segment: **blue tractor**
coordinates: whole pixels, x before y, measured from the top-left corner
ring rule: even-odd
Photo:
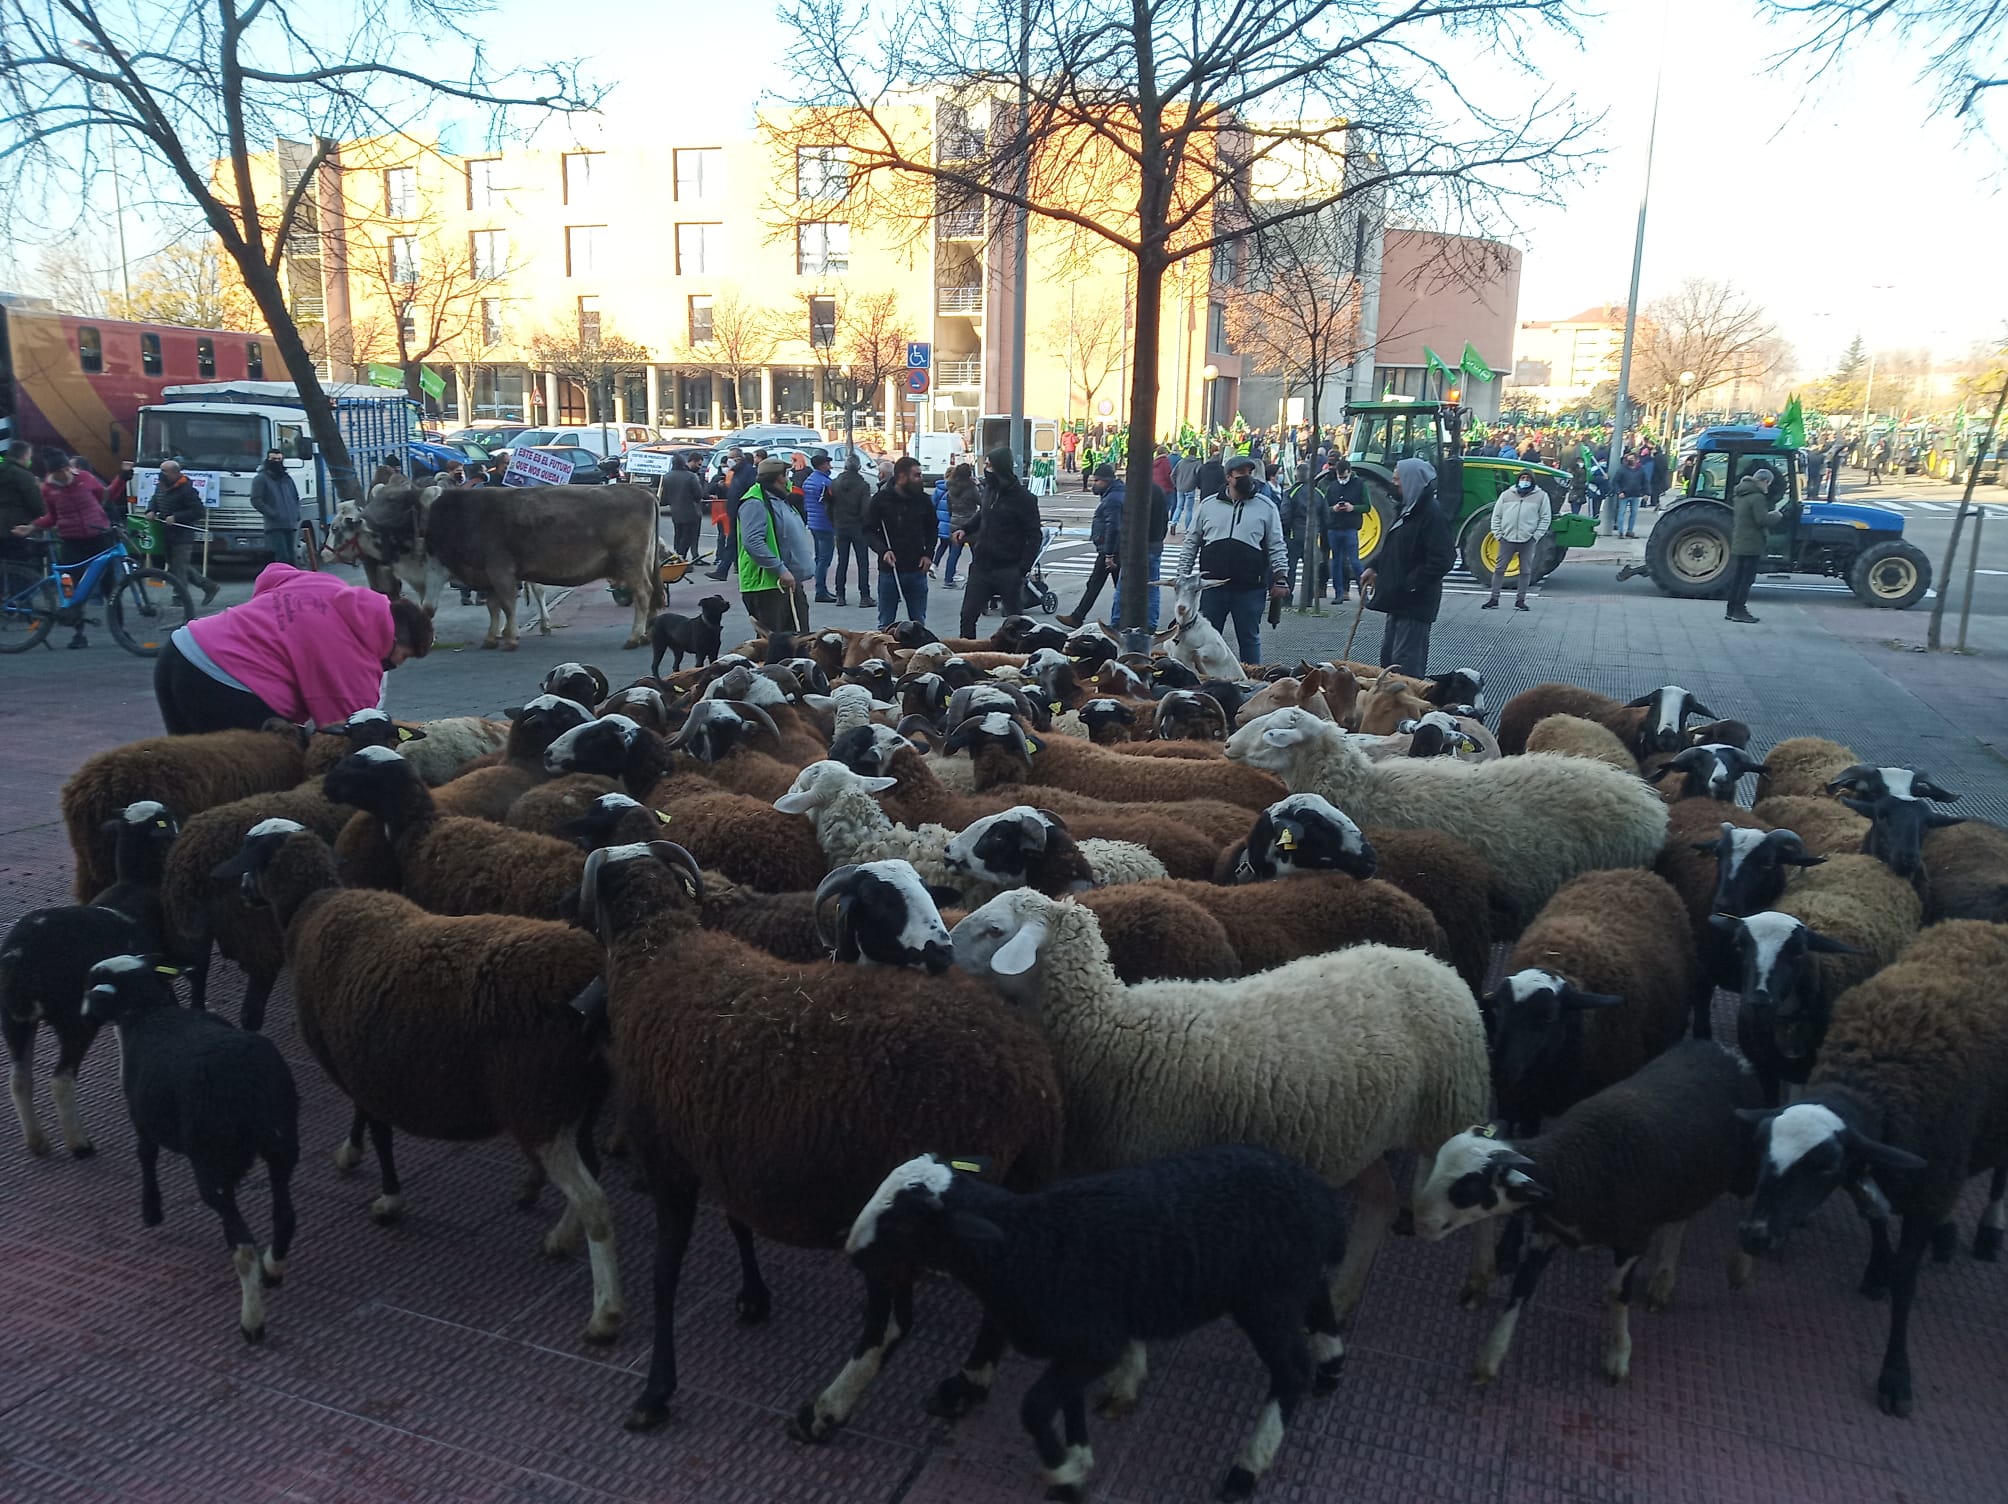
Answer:
[[[1770,468],[1788,485],[1791,504],[1782,523],[1768,534],[1759,574],[1810,574],[1842,579],[1866,605],[1902,609],[1922,600],[1931,584],[1928,556],[1903,538],[1904,518],[1898,511],[1876,505],[1803,499],[1801,456],[1771,427],[1719,427],[1703,430],[1681,461],[1681,489],[1649,536],[1644,569],[1664,593],[1686,598],[1720,598],[1725,594],[1732,526],[1731,496],[1738,481],[1759,465]]]

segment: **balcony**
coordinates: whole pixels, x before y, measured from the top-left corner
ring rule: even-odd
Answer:
[[[982,361],[980,356],[946,357],[937,359],[935,369],[936,385],[941,388],[980,386],[982,381]]]
[[[937,138],[938,160],[943,162],[964,161],[982,158],[987,152],[987,133],[980,130],[964,129],[943,131]]]
[[[949,240],[981,240],[985,238],[985,216],[981,210],[958,210],[941,213],[936,220],[939,238]]]
[[[936,302],[937,314],[970,317],[980,317],[983,309],[983,288],[979,285],[938,287]]]

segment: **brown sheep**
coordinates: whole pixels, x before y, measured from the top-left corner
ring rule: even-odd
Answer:
[[[2008,832],[1997,826],[1974,820],[1959,825],[1930,830],[1922,841],[1924,919],[1928,925],[1951,919],[1983,920],[1996,923],[2008,921]]]
[[[1527,735],[1524,747],[1525,752],[1548,752],[1603,762],[1621,772],[1637,773],[1639,762],[1617,735],[1600,722],[1571,714],[1559,713],[1544,717]],[[1676,791],[1680,785],[1674,784],[1668,787]]]
[[[619,786],[613,779],[591,774],[573,774],[551,779],[523,793],[510,807],[502,822],[510,828],[558,837],[564,824],[585,814],[601,796],[618,791]]]
[[[253,795],[288,790],[302,782],[306,736],[300,727],[274,718],[258,730],[234,730],[187,736],[162,736],[128,743],[88,757],[64,784],[59,801],[76,861],[74,888],[77,903],[85,903],[115,882],[114,837],[109,826],[130,803],[152,799],[175,811],[183,821],[214,806]]]
[[[1720,871],[1717,847],[1723,825],[1760,832],[1773,828],[1767,821],[1736,805],[1705,798],[1680,799],[1669,805],[1667,838],[1653,870],[1674,889],[1689,917],[1691,934],[1702,955],[1709,954],[1710,917],[1714,912]]]
[[[1553,714],[1570,714],[1598,722],[1614,733],[1638,760],[1657,752],[1677,752],[1687,745],[1682,728],[1688,715],[1715,718],[1715,714],[1679,685],[1668,685],[1622,704],[1608,696],[1574,685],[1549,682],[1534,686],[1509,700],[1499,713],[1498,740],[1503,753],[1514,756],[1527,750],[1527,737],[1538,722]]]
[[[1823,857],[1862,852],[1871,822],[1828,795],[1772,795],[1758,799],[1751,813],[1773,828],[1793,830],[1811,851]]]
[[[1780,795],[1828,797],[1830,783],[1850,767],[1863,762],[1851,749],[1842,744],[1820,737],[1796,737],[1780,742],[1766,754],[1764,761],[1768,771],[1759,780],[1756,791],[1757,802]]]
[[[1192,799],[1220,799],[1258,812],[1288,793],[1280,779],[1266,772],[1229,761],[1191,764],[1179,759],[1147,767],[1125,753],[1101,749],[1086,741],[1066,738],[1039,739],[1002,712],[989,712],[966,720],[951,733],[944,750],[970,749],[977,792],[1002,782],[1061,788],[1114,802],[1165,802]]]

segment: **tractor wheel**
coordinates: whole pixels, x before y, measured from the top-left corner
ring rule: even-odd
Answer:
[[[1646,566],[1657,586],[1666,594],[1684,598],[1719,598],[1726,593],[1726,578],[1729,568],[1732,515],[1728,509],[1708,502],[1682,506],[1655,524],[1648,539]]]
[[[1394,493],[1379,486],[1369,477],[1365,488],[1371,508],[1361,519],[1358,541],[1358,555],[1362,569],[1372,567],[1386,530],[1386,519],[1392,517],[1399,499]]]
[[[1462,567],[1476,584],[1487,587],[1491,585],[1501,552],[1499,541],[1490,531],[1490,510],[1476,513],[1466,521],[1459,544]],[[1555,568],[1560,561],[1564,551],[1555,545],[1552,536],[1543,540],[1534,554],[1530,584],[1537,583]],[[1506,583],[1517,586],[1521,567],[1521,562],[1515,559],[1506,576]]]
[[[1847,582],[1859,599],[1869,606],[1899,609],[1908,608],[1924,597],[1931,584],[1931,568],[1927,556],[1912,544],[1900,540],[1875,544],[1862,551],[1848,571]]]

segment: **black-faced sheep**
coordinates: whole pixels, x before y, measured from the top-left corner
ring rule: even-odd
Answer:
[[[109,825],[128,804],[143,800],[159,801],[184,820],[213,806],[254,794],[288,789],[301,782],[306,734],[298,727],[276,719],[257,731],[240,730],[152,738],[122,745],[86,759],[64,785],[60,803],[76,859],[75,893],[78,902],[86,902],[115,881],[113,835]]]
[[[1733,802],[1741,779],[1753,774],[1762,775],[1769,770],[1762,761],[1741,748],[1725,744],[1702,744],[1684,749],[1654,770],[1649,777],[1670,801],[1688,798],[1706,798],[1721,802]],[[1665,781],[1674,774],[1679,774],[1679,782],[1670,786]]]
[[[1092,909],[1019,889],[998,895],[955,926],[956,963],[1022,1007],[1036,1008],[1054,1052],[1067,1101],[1066,1163],[1080,1173],[1122,1166],[1183,1149],[1239,1139],[1299,1157],[1332,1184],[1356,1183],[1356,1237],[1334,1282],[1334,1304],[1349,1311],[1397,1204],[1383,1153],[1406,1146],[1426,1155],[1481,1113],[1490,1095],[1483,1029],[1470,989],[1447,965],[1419,952],[1368,944],[1316,955],[1235,981],[1154,981],[1126,987],[1117,979]]]
[[[1900,1239],[1887,1273],[1891,1302],[1889,1335],[1876,1387],[1879,1406],[1890,1415],[1909,1416],[1914,1402],[1907,1333],[1921,1258],[1971,1175],[1990,1168],[1998,1173],[1976,1252],[1995,1253],[2001,1236],[2000,1173],[2008,1157],[2008,927],[1953,920],[1923,932],[1900,961],[1840,996],[1806,1092],[1779,1113],[1759,1115],[1760,1178],[1739,1238],[1745,1251],[1762,1254],[1801,1224],[1835,1188],[1848,1187],[1877,1220],[1879,1252],[1887,1250],[1886,1218],[1892,1210],[1902,1216]]]
[[[586,705],[596,705],[608,697],[611,684],[606,674],[596,667],[577,662],[566,662],[555,666],[546,673],[539,685],[541,694],[557,696]]]
[[[1285,708],[1238,729],[1226,744],[1229,758],[1282,777],[1292,792],[1318,792],[1364,826],[1422,827],[1447,831],[1467,842],[1489,863],[1522,921],[1536,913],[1561,884],[1584,870],[1649,866],[1663,847],[1667,806],[1639,779],[1582,759],[1530,754],[1471,764],[1448,758],[1370,760],[1348,733],[1301,710]]]
[[[1500,710],[1497,735],[1502,752],[1510,756],[1528,751],[1527,740],[1534,726],[1550,715],[1567,714],[1594,721],[1612,731],[1637,759],[1655,752],[1676,752],[1683,746],[1682,729],[1688,716],[1698,715],[1714,720],[1716,714],[1700,703],[1687,689],[1669,684],[1626,703],[1575,685],[1549,682],[1537,685],[1511,698]]]
[[[752,1232],[799,1247],[836,1248],[888,1169],[935,1144],[953,1142],[989,1159],[1005,1181],[1031,1187],[1053,1173],[1060,1152],[1063,1102],[1049,1051],[1036,1028],[972,982],[893,969],[923,959],[942,924],[917,879],[910,881],[900,924],[856,937],[871,966],[783,963],[698,923],[699,893],[687,852],[636,845],[593,852],[582,897],[582,911],[605,943],[612,1045],[626,1132],[646,1171],[657,1209],[655,1343],[647,1380],[628,1417],[630,1429],[660,1424],[676,1389],[675,1293],[701,1190]],[[910,1271],[895,1279],[867,1278],[867,1331],[842,1373],[795,1420],[800,1434],[821,1441],[846,1420],[894,1341],[912,1322]],[[980,1090],[942,1090],[957,1083],[982,1083]]]
[[[501,915],[450,917],[428,913],[398,894],[339,888],[333,854],[319,837],[275,820],[251,832],[233,866],[252,900],[269,906],[285,934],[301,1037],[370,1133],[381,1173],[381,1193],[370,1208],[374,1220],[394,1222],[404,1207],[392,1151],[393,1130],[447,1141],[479,1141],[505,1134],[564,1194],[568,1212],[545,1240],[547,1252],[562,1252],[584,1230],[595,1289],[586,1340],[609,1341],[618,1333],[622,1310],[611,1220],[603,1193],[580,1150],[580,1137],[607,1092],[607,1070],[587,1023],[570,1004],[597,979],[603,956],[592,936],[565,924]],[[360,1143],[352,1136],[336,1152],[337,1167],[349,1169],[360,1159]]]
[[[1336,1193],[1304,1167],[1266,1150],[1242,1146],[1203,1149],[1017,1196],[972,1177],[979,1164],[924,1155],[893,1170],[856,1219],[846,1246],[856,1266],[885,1280],[915,1266],[945,1270],[982,1302],[990,1345],[979,1353],[993,1364],[1007,1343],[1047,1364],[1024,1400],[1021,1416],[1043,1463],[1049,1499],[1080,1501],[1093,1460],[1085,1424],[1085,1391],[1098,1375],[1120,1367],[1144,1342],[1175,1337],[1226,1315],[1242,1329],[1270,1374],[1260,1418],[1218,1491],[1223,1500],[1246,1500],[1271,1462],[1295,1410],[1314,1379],[1321,1393],[1335,1386],[1343,1350],[1327,1284],[1346,1247],[1344,1215]],[[1055,1423],[1066,1412],[1065,1437]]]
[[[296,1224],[289,1183],[298,1158],[298,1102],[293,1077],[274,1043],[259,1035],[234,1028],[202,1011],[180,1009],[164,971],[149,958],[128,954],[93,965],[81,1011],[93,1025],[110,1024],[118,1035],[121,1082],[135,1132],[142,1182],[142,1221],[154,1227],[165,1219],[156,1168],[161,1147],[188,1157],[202,1200],[219,1213],[240,1289],[239,1328],[246,1341],[260,1342],[266,1333],[262,1286],[281,1283]],[[237,1202],[237,1188],[256,1159],[267,1165],[272,1195],[272,1239],[263,1256]]]
[[[1417,1232],[1429,1241],[1481,1219],[1531,1210],[1535,1222],[1504,1309],[1476,1360],[1473,1377],[1482,1384],[1499,1375],[1520,1316],[1556,1246],[1610,1248],[1616,1264],[1606,1289],[1610,1319],[1602,1370],[1614,1384],[1629,1376],[1631,1349],[1628,1318],[1634,1272],[1639,1260],[1657,1247],[1647,1306],[1658,1310],[1671,1299],[1683,1225],[1726,1193],[1747,1195],[1756,1175],[1748,1133],[1736,1114],[1759,1100],[1754,1077],[1730,1054],[1709,1041],[1688,1040],[1665,1051],[1632,1076],[1576,1104],[1537,1136],[1508,1141],[1489,1127],[1469,1129],[1449,1140],[1436,1155],[1415,1207]],[[1732,1286],[1748,1280],[1748,1260],[1731,1265]]]
[[[1883,861],[1895,874],[1914,880],[1921,879],[1922,842],[1927,832],[1963,824],[1963,817],[1930,808],[1928,802],[1950,802],[1959,797],[1911,768],[1855,766],[1841,773],[1830,786],[1847,808],[1870,823],[1859,850]]]
[[[439,914],[496,914],[551,917],[564,897],[578,886],[584,856],[569,842],[480,820],[439,814],[432,792],[419,780],[416,770],[388,749],[376,748],[353,754],[325,775],[324,793],[330,802],[349,804],[383,825],[399,867],[399,891],[418,905]]]
[[[33,1068],[37,1027],[46,1023],[57,1040],[58,1054],[49,1085],[64,1145],[75,1158],[89,1157],[95,1150],[77,1109],[76,1075],[97,1033],[97,1025],[81,1011],[90,968],[101,960],[143,950],[141,929],[126,914],[86,905],[37,909],[21,916],[0,944],[0,1026],[10,1057],[10,1095],[29,1154],[46,1155],[49,1145],[33,1104]]]

